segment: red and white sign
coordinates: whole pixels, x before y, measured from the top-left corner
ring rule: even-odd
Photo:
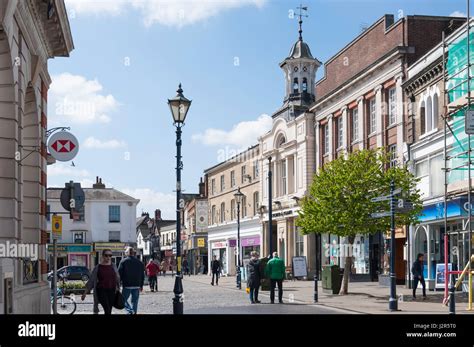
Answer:
[[[224,242],[220,241],[222,242],[214,242],[211,244],[211,248],[214,249],[226,248],[227,246],[227,242],[223,241]]]
[[[78,141],[76,137],[70,133],[66,131],[60,131],[51,136],[48,143],[48,149],[53,158],[59,161],[70,161],[76,156],[79,149],[79,145]]]

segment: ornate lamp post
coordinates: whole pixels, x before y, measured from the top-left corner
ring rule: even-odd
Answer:
[[[244,195],[240,190],[240,186],[237,191],[234,195],[237,205],[237,253],[238,259],[237,270],[236,281],[237,281],[236,285],[238,289],[241,289],[241,258],[240,227],[240,204],[242,203],[242,199]]]
[[[182,143],[181,138],[182,131],[181,129],[184,124],[191,102],[192,101],[184,97],[180,83],[175,98],[168,99],[168,104],[170,108],[176,130],[176,145],[177,149],[176,162],[176,227],[176,246],[177,268],[175,279],[174,289],[173,291],[175,295],[173,299],[173,314],[183,314],[183,292],[181,266],[181,245],[179,241],[181,238],[181,210],[184,206],[184,202],[181,198],[181,171],[183,167],[181,153],[181,147]]]

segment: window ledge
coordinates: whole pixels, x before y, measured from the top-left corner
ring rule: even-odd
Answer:
[[[438,128],[435,128],[431,130],[421,135],[420,134],[419,140],[421,140],[430,136],[431,135],[432,135],[438,132]]]
[[[372,137],[376,135],[376,131],[369,133],[368,137]]]

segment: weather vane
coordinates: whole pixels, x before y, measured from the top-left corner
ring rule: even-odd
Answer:
[[[303,21],[302,18],[304,17],[308,17],[308,15],[306,14],[308,10],[308,7],[301,4],[300,5],[300,6],[296,8],[299,10],[298,18],[299,16],[299,40],[303,41],[302,40],[302,25]]]

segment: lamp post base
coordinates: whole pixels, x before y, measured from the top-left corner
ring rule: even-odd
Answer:
[[[182,298],[183,293],[182,278],[181,274],[177,274],[175,277],[175,282],[174,289],[173,291],[175,295],[173,299],[172,298],[173,304],[173,314],[177,315],[181,315],[184,313],[183,296]]]
[[[236,281],[236,287],[239,289],[241,289],[241,275],[240,268],[239,266],[237,270]]]

